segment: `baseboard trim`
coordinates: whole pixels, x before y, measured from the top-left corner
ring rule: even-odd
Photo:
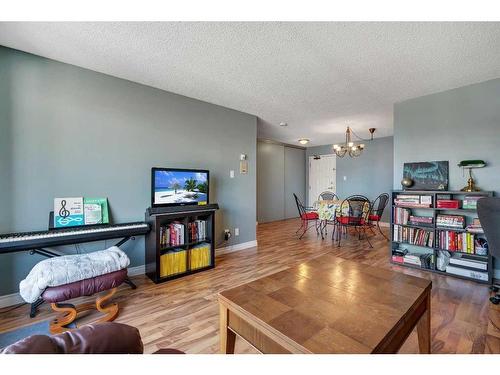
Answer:
[[[379,223],[380,227],[390,227],[390,223],[388,222],[384,222],[380,221]]]
[[[128,276],[133,276],[142,275],[146,273],[145,270],[145,264],[134,267],[129,267],[127,271]]]
[[[252,240],[254,241],[250,241],[238,244],[228,246],[219,248],[216,249],[216,255],[219,255],[238,251],[254,247],[258,246],[257,245],[257,240]]]
[[[19,293],[14,293],[12,294],[0,296],[0,308],[3,308],[20,304],[25,302],[22,298]]]

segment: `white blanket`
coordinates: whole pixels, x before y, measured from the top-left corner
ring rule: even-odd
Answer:
[[[41,295],[47,287],[58,286],[98,276],[120,270],[127,267],[130,263],[128,256],[121,250],[118,247],[114,246],[105,250],[83,254],[71,255],[50,258],[42,261],[35,265],[26,278],[20,282],[20,294],[25,301],[29,303],[35,302]]]

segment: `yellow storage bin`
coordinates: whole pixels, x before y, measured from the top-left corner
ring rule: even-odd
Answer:
[[[177,274],[187,272],[187,250],[182,250],[180,251],[175,251],[169,252],[160,256],[160,277],[165,277]]]
[[[210,244],[202,244],[190,250],[190,269],[193,270],[201,268],[207,267],[211,264],[210,253]]]

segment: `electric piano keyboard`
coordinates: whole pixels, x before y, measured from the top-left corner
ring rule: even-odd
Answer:
[[[125,237],[129,237],[147,234],[150,230],[149,224],[142,222],[135,222],[131,223],[117,224],[111,225],[109,224],[85,227],[78,227],[58,229],[43,231],[16,233],[0,235],[0,254],[5,253],[38,249],[46,247],[50,247],[97,241]]]

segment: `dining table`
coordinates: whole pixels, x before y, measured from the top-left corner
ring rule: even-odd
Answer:
[[[316,212],[318,213],[319,225],[319,230],[323,240],[327,232],[327,224],[335,224],[336,218],[342,204],[343,200],[319,200],[315,202],[314,207],[317,207]],[[332,240],[335,233],[335,229],[332,234]]]

